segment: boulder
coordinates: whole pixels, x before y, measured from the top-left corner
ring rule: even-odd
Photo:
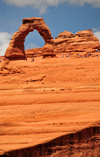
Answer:
[[[69,38],[74,37],[73,33],[72,33],[68,31],[63,31],[65,32],[61,32],[58,36],[58,37],[55,38],[60,38],[64,39],[65,38]]]
[[[42,54],[43,58],[50,57],[55,57],[57,55],[54,53],[54,49],[52,45],[53,44],[47,43],[43,46],[42,50]]]
[[[92,30],[82,30],[84,31],[80,31],[76,33],[75,32],[75,36],[84,37],[89,37],[93,36]]]

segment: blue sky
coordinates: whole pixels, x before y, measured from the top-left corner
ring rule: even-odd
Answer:
[[[92,29],[93,32],[95,36],[97,36],[100,41],[100,0],[0,0],[0,56],[5,54],[6,49],[8,46],[11,38],[14,32],[18,31],[18,29],[22,23],[22,19],[24,18],[33,17],[42,17],[49,28],[50,28],[53,38],[57,37],[59,33],[64,31],[64,30],[72,32],[74,34],[79,31],[83,30]],[[29,33],[30,34],[26,37],[24,45],[25,45],[25,49],[33,48],[38,47],[42,47],[45,43],[43,39],[35,29],[33,32]]]

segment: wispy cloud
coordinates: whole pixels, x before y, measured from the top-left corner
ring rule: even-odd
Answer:
[[[99,40],[100,42],[100,27],[96,28],[94,28],[92,29],[93,33]]]
[[[100,42],[100,31],[96,31],[98,32],[94,32],[94,34],[99,40]]]
[[[4,56],[6,50],[8,46],[12,35],[6,32],[0,32],[0,56]]]
[[[25,6],[30,6],[34,8],[32,9],[38,9],[42,15],[42,13],[44,13],[49,6],[56,6],[62,3],[69,2],[69,4],[74,5],[78,5],[83,6],[85,3],[90,4],[94,7],[96,7],[100,8],[100,0],[3,0],[9,4],[11,4],[22,7]]]
[[[27,45],[26,49],[39,48],[39,46],[33,43],[28,45]]]

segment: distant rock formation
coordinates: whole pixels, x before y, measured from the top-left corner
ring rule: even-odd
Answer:
[[[74,34],[68,31],[66,31],[62,32],[58,35],[59,36],[54,39],[52,44],[53,50],[56,53],[54,54],[65,53],[69,53],[73,52],[74,54],[74,52],[79,53],[79,52],[81,53],[82,52],[87,53],[92,52],[96,52],[96,49],[100,50],[100,44],[98,38],[93,35],[92,30],[82,30],[84,31],[80,31]],[[27,50],[25,52],[27,57],[32,57],[36,52],[37,56],[42,56],[44,53],[45,55],[49,53],[51,54],[51,52],[45,52],[45,47],[48,47],[46,46],[42,47],[44,48],[38,48]]]
[[[45,23],[43,19],[44,18],[39,18],[33,17],[31,18],[26,18],[22,20],[23,24],[20,26],[18,31],[14,33],[12,37],[8,47],[5,53],[5,57],[11,60],[20,59],[24,59],[28,57],[34,57],[35,53],[37,57],[38,56],[43,56],[43,58],[45,58],[49,56],[53,57],[56,56],[57,53],[62,53],[79,52],[84,52],[86,53],[91,52],[95,52],[97,48],[98,49],[100,50],[100,46],[98,38],[93,35],[92,30],[88,30],[80,31],[74,34],[68,31],[61,32],[54,40],[53,37],[52,38],[50,30],[48,27]],[[24,44],[25,38],[29,33],[30,32],[34,31],[35,28],[43,38],[45,41],[45,45],[41,48],[30,49],[25,51],[24,48]]]
[[[60,53],[65,52],[63,53],[76,52],[87,52],[85,53],[91,52],[95,52],[97,48],[98,50],[100,47],[99,41],[98,38],[93,35],[92,30],[83,30],[85,31],[80,31],[76,33],[75,32],[75,36],[73,33],[66,31],[60,33],[54,40],[54,49],[55,53]]]
[[[45,43],[52,43],[53,37],[51,35],[50,29],[48,27],[45,23],[43,19],[44,18],[39,18],[33,17],[31,18],[26,18],[22,20],[23,24],[20,26],[18,31],[14,33],[12,37],[8,47],[5,53],[5,57],[13,60],[14,59],[25,59],[25,54],[24,45],[25,37],[30,33],[28,32],[32,32],[35,28],[43,38],[45,41]]]

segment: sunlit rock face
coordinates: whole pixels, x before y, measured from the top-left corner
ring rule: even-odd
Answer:
[[[19,28],[17,32],[14,33],[12,37],[8,47],[5,53],[5,57],[11,60],[17,60],[24,59],[28,57],[32,57],[36,54],[38,56],[43,56],[43,58],[45,58],[49,56],[52,57],[54,57],[59,53],[82,52],[87,53],[96,51],[96,49],[100,49],[100,46],[98,38],[93,35],[92,30],[86,30],[80,31],[74,34],[68,31],[61,32],[54,40],[53,37],[52,38],[50,30],[48,27],[45,23],[43,19],[44,18],[31,17],[33,18],[26,18],[22,20],[22,24]],[[30,32],[34,31],[34,29],[36,29],[45,41],[45,45],[41,48],[37,48],[28,50],[25,51],[24,46],[25,39],[26,37],[29,33]]]
[[[30,33],[29,32],[35,31],[33,30],[36,29],[43,38],[45,41],[45,43],[52,43],[53,36],[52,38],[50,30],[48,27],[45,23],[43,19],[44,18],[39,18],[33,17],[31,18],[26,18],[22,20],[22,24],[23,23],[19,28],[18,31],[14,33],[12,37],[8,47],[5,53],[5,57],[11,59],[25,59],[25,55],[24,44],[26,36]]]
[[[55,55],[54,50],[53,45],[52,45],[48,43],[47,43],[43,46],[42,50],[42,54],[43,58],[50,57],[56,57],[56,53]]]
[[[26,50],[25,53],[27,57],[33,57],[36,52],[37,56],[43,56],[43,58],[45,58],[47,54],[55,56],[56,55],[60,53],[60,54],[63,53],[74,53],[78,54],[76,53],[81,53],[81,52],[86,54],[90,52],[96,52],[96,49],[99,49],[100,51],[100,46],[98,38],[93,35],[92,30],[83,30],[85,31],[80,31],[74,34],[68,31],[61,32],[53,41],[52,39],[52,43],[48,44],[48,43],[42,48],[38,48]],[[50,48],[48,52],[46,50],[48,49],[46,49],[47,47]],[[53,51],[51,51],[51,46],[53,49]]]
[[[83,157],[87,156],[89,157],[93,156],[93,157],[97,156],[99,157],[100,153],[100,141],[99,143],[100,137],[100,127],[92,127],[81,130],[75,133],[68,134],[54,139],[46,143],[36,145],[36,146],[20,149],[8,152],[1,156],[3,157],[7,157],[11,156],[15,157],[18,156],[22,157],[27,156],[34,157],[32,156],[39,157],[54,157],[52,156],[59,157],[76,157],[74,156]]]
[[[83,30],[85,31],[80,31],[76,33],[75,32],[75,36],[73,33],[66,31],[60,33],[54,40],[54,47],[55,53],[59,53],[64,52],[66,53],[71,52],[87,52],[85,53],[91,52],[95,52],[97,48],[98,50],[100,47],[99,41],[98,38],[93,35],[92,30]]]

